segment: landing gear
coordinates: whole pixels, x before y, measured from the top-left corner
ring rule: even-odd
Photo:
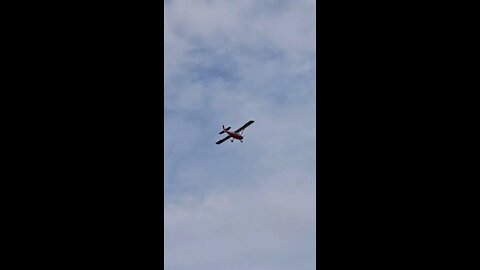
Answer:
[[[243,143],[243,140],[240,141]]]

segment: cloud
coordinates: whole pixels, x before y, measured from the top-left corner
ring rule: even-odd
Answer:
[[[210,195],[206,199],[198,201],[187,200],[183,203],[167,204],[165,211],[165,269],[229,269],[313,269],[315,265],[315,191],[306,184],[299,183],[288,191],[272,186],[249,190],[242,189],[220,194]]]
[[[316,68],[315,19],[315,1],[269,1],[172,0],[165,2],[164,40],[165,152],[165,206],[164,210],[165,228],[165,270],[191,269],[315,269],[315,185],[316,179],[315,72]],[[249,120],[255,120],[254,124],[246,130],[244,143],[226,142],[219,146],[214,143],[222,137],[218,134],[222,123],[235,129]]]

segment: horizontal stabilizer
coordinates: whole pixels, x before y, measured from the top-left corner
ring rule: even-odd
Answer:
[[[225,129],[220,132],[219,134],[222,134],[226,132],[224,131],[227,131],[231,129],[231,127],[229,127]]]

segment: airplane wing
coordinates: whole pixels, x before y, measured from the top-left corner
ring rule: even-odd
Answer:
[[[237,133],[241,131],[253,123],[255,122],[252,120],[248,122],[243,126],[234,132]]]
[[[230,138],[232,136],[228,136],[226,137],[221,140],[215,143],[217,144],[217,145],[222,143]]]

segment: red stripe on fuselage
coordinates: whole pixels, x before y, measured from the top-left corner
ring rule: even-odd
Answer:
[[[240,140],[244,139],[242,138],[244,137],[239,134],[234,132],[226,131],[230,136],[236,139]]]

